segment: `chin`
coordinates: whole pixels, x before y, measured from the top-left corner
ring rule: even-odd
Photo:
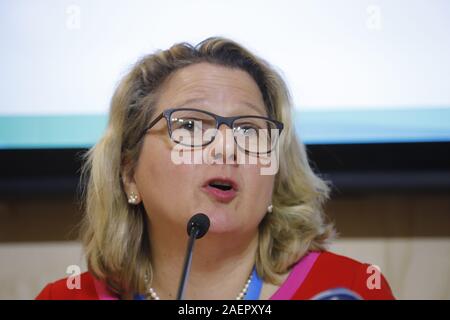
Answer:
[[[213,212],[209,211],[203,213],[207,214],[210,220],[210,228],[208,233],[215,233],[213,234],[233,232],[237,231],[242,230],[242,224],[236,212],[224,212],[222,210]]]

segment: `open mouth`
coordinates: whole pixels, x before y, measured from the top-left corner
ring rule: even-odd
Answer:
[[[225,178],[213,178],[206,182],[203,189],[206,193],[218,201],[226,203],[231,201],[237,196],[238,190],[237,184],[233,180]]]
[[[218,189],[224,191],[228,191],[232,189],[234,189],[233,188],[232,184],[228,182],[218,181],[213,181],[208,184],[210,187]]]

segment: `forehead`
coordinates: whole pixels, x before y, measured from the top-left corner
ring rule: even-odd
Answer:
[[[260,109],[261,112],[265,112],[265,108],[263,98],[258,86],[254,80],[247,72],[240,69],[221,66],[208,63],[198,63],[181,69],[176,71],[165,80],[160,89],[158,106],[162,107],[167,106],[178,106],[187,101],[203,101],[205,105],[212,104],[220,104],[223,106],[228,104],[243,105],[253,105]]]

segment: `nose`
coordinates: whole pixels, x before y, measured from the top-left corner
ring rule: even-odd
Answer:
[[[208,160],[207,158],[209,164],[217,163],[222,164],[231,164],[236,165],[237,163],[236,157],[237,147],[234,138],[232,129],[228,125],[222,124],[217,131],[214,139],[212,143],[207,146],[208,150],[207,150]]]

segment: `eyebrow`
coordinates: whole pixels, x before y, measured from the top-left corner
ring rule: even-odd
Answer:
[[[195,102],[195,103],[200,102],[205,102],[205,99],[201,98],[192,98],[187,100],[186,100],[181,103],[178,103],[176,106],[176,108],[178,108],[182,107],[187,104]]]
[[[193,98],[186,100],[181,103],[176,104],[176,108],[180,108],[187,104],[194,103],[203,102],[207,101],[205,99],[201,98]],[[241,101],[242,104],[245,105],[255,111],[259,114],[263,116],[265,116],[264,112],[262,112],[260,108],[257,106],[249,102],[245,101]]]
[[[253,104],[245,101],[242,102],[242,103],[247,106],[249,107],[261,115],[265,116],[263,111],[262,113],[260,109],[260,108]]]

